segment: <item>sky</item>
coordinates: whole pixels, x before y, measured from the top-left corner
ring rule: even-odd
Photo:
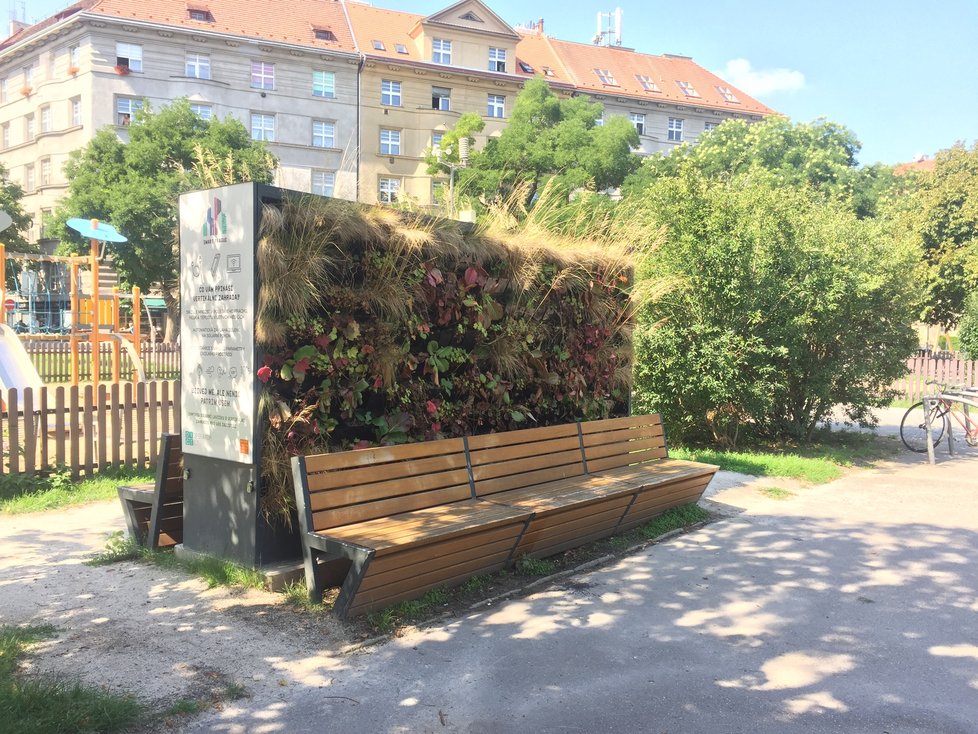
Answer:
[[[645,53],[676,53],[692,56],[696,62],[798,123],[824,118],[852,129],[864,147],[858,157],[862,164],[906,162],[921,154],[931,156],[961,140],[971,145],[978,136],[978,83],[974,74],[978,66],[978,4],[972,0],[950,0],[930,6],[904,0],[826,0],[802,2],[779,0],[699,0],[693,3],[640,0],[536,0],[490,0],[486,3],[511,26],[544,19],[546,34],[572,41],[590,42],[596,31],[596,13],[623,9],[623,45]],[[29,20],[41,20],[69,4],[64,0],[8,0],[8,8]],[[451,0],[377,0],[373,5],[427,15],[451,5]]]

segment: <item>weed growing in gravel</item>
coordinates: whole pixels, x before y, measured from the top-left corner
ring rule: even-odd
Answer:
[[[538,559],[527,556],[522,556],[517,561],[515,565],[515,571],[518,576],[544,576],[552,574],[556,569],[556,565],[554,561],[547,559]]]
[[[95,566],[101,566],[138,558],[145,554],[145,549],[121,531],[115,531],[108,538],[104,550],[96,554],[86,561],[84,565]]]
[[[783,488],[772,486],[759,488],[759,492],[772,499],[779,500],[786,500],[797,495],[795,493]]]
[[[313,602],[310,598],[305,581],[288,582],[282,592],[287,603],[294,607],[308,612],[317,613],[327,612],[332,608],[332,604],[324,602]]]
[[[114,732],[123,730],[138,722],[144,714],[142,707],[134,697],[115,694],[55,677],[21,677],[17,675],[17,662],[26,652],[30,645],[56,636],[57,630],[49,625],[28,627],[0,626],[0,727],[7,734],[59,734],[63,732]]]

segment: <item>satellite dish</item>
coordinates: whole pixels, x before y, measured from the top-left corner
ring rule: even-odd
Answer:
[[[6,230],[12,223],[12,218],[6,211],[0,210],[0,231]]]
[[[105,242],[113,242],[118,243],[127,242],[127,238],[119,233],[112,225],[102,222],[97,219],[93,219],[71,218],[66,223],[67,225],[81,234],[84,238],[99,240]]]

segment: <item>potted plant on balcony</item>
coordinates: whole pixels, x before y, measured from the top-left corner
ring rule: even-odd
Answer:
[[[23,96],[27,97],[31,94],[33,90],[31,86],[30,85],[26,85],[21,88],[20,92]]]
[[[68,70],[67,70],[70,75],[72,76],[76,76],[79,71],[79,67],[75,66],[69,66]]]
[[[116,73],[120,75],[127,75],[131,72],[128,65],[117,65],[114,67]]]

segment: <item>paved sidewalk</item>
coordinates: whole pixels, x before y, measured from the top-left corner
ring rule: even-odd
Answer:
[[[790,500],[772,500],[757,491],[758,482],[721,491],[712,498],[733,516],[525,598],[478,610],[464,619],[406,636],[346,660],[315,686],[288,680],[270,697],[267,690],[194,723],[187,732],[644,732],[667,733],[896,732],[973,733],[978,719],[978,460],[974,451],[931,468],[914,457],[800,492]]]

